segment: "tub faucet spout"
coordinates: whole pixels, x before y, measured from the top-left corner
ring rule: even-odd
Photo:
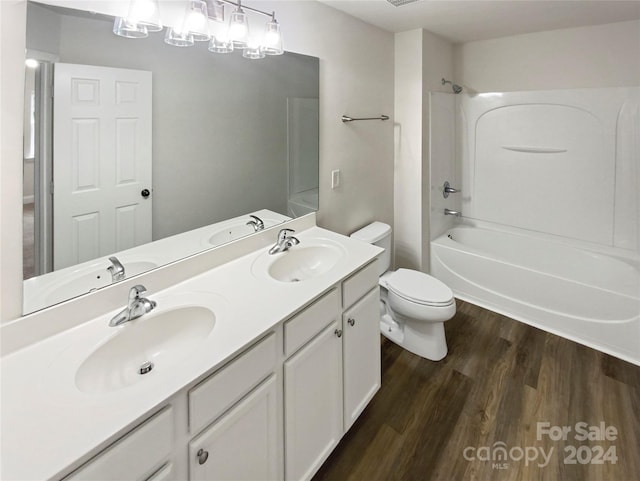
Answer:
[[[463,214],[461,212],[453,210],[451,210],[447,208],[445,208],[444,211],[444,215],[452,215],[458,217],[459,217]]]

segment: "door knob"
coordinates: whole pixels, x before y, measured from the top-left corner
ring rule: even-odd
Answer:
[[[207,460],[209,455],[208,451],[203,450],[202,448],[197,452],[198,462],[201,465],[205,463],[206,463]]]
[[[150,195],[150,190],[145,188],[141,192],[141,196],[144,198],[148,198]]]
[[[340,338],[342,335],[343,331],[340,329],[336,329],[334,332],[337,337]]]
[[[355,324],[355,319],[351,318],[348,319],[348,323],[350,326],[354,326]]]

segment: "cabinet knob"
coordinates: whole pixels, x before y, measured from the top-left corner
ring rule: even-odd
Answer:
[[[208,451],[203,450],[202,448],[197,452],[198,462],[201,465],[205,463],[206,463],[207,460],[209,455]]]
[[[354,326],[356,321],[354,320],[356,319],[350,318],[349,317],[348,321],[347,321],[350,326]]]
[[[343,331],[340,329],[336,329],[334,332],[337,337],[340,338],[342,335]]]

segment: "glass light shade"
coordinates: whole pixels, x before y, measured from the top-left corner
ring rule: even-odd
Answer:
[[[148,36],[148,32],[147,28],[143,25],[139,24],[135,22],[131,22],[124,18],[120,17],[116,17],[114,22],[113,33],[119,36],[127,38],[144,38]]]
[[[168,28],[166,32],[164,41],[168,44],[179,47],[189,47],[194,45],[194,40],[192,35],[188,32],[180,32],[173,28]]]
[[[260,59],[265,58],[265,54],[262,49],[263,48],[251,46],[253,47],[246,47],[243,51],[243,56],[244,58],[253,59]]]
[[[223,38],[219,36],[213,36],[209,44],[208,50],[215,53],[229,53],[233,52],[234,48],[233,49],[233,44],[229,39]]]
[[[161,31],[163,27],[160,17],[160,12],[158,2],[158,0],[130,0],[128,16],[126,17],[127,21],[142,25],[146,28],[148,32],[154,32]]]
[[[228,33],[228,37],[233,44],[234,48],[238,48],[242,49],[246,48],[249,36],[249,25],[247,16],[242,9],[238,8],[232,13],[230,17]]]
[[[183,22],[183,30],[192,35],[194,41],[209,41],[211,37],[209,32],[208,21],[208,12],[206,3],[201,0],[190,0],[188,3]]]
[[[274,18],[265,25],[265,33],[262,48],[263,52],[268,55],[282,55],[284,52],[282,42],[282,36],[279,23]]]

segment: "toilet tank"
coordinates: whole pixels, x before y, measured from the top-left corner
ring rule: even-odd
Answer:
[[[379,261],[379,275],[381,275],[390,268],[391,260],[391,227],[387,224],[376,221],[351,234],[351,237],[367,243],[372,244],[385,249],[383,253],[378,257]]]

